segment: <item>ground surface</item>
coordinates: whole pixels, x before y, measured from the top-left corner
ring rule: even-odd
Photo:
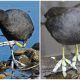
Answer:
[[[64,79],[63,74],[62,76],[61,68],[56,72],[58,73],[53,73],[52,71],[57,62],[61,59],[61,54],[60,56],[56,56],[56,59],[54,60],[50,58],[52,57],[42,57],[41,62],[42,63],[41,66],[41,76],[44,80],[44,78],[49,79]],[[68,65],[67,68],[67,75],[66,79],[80,79],[80,63],[78,62],[76,66],[77,66],[78,70],[79,71],[77,71],[73,69]],[[67,54],[66,57],[68,59],[72,59],[73,55],[71,54]]]
[[[23,68],[16,67],[16,64],[14,67],[13,73],[11,67],[11,65],[10,67],[11,63],[11,56],[8,61],[1,61],[0,64],[0,79],[27,79],[31,78],[29,79],[39,78],[39,58],[38,60],[39,56],[39,51],[37,50],[35,50],[31,48],[29,49],[20,49],[16,50],[15,54],[14,52],[15,56],[16,60],[17,60],[25,64],[27,66]]]

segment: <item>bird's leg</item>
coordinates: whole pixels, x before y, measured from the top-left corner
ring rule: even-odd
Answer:
[[[11,67],[13,71],[14,69],[14,64],[16,61],[15,57],[14,56],[13,47],[10,47],[12,58]]]
[[[78,45],[76,45],[76,51],[75,49],[76,55],[77,57],[79,54]]]
[[[16,45],[21,48],[23,48],[27,45],[25,44],[27,43],[21,44],[20,43],[16,41]]]
[[[12,77],[11,75],[12,79],[14,75],[14,63],[16,66],[18,64],[15,64],[16,62],[17,63],[14,56],[13,47],[10,47],[12,58],[11,66],[12,70]]]
[[[10,47],[12,59],[11,63],[12,73],[13,75],[14,71],[14,58],[15,60],[13,53],[13,47]],[[12,75],[12,77],[13,77],[13,76]]]
[[[66,64],[67,66],[66,62],[67,64],[64,52],[64,47],[62,47],[62,72],[64,77],[66,77],[67,73],[66,72]]]
[[[13,52],[13,47],[12,46],[14,45],[11,45],[11,49],[12,57],[12,67],[14,67],[14,63],[18,68],[22,68],[26,66],[26,65],[22,63],[15,59]],[[18,66],[21,65],[21,67]],[[10,43],[9,42],[9,44],[10,44]],[[25,44],[24,45],[25,47]]]
[[[72,60],[73,62],[72,63],[72,67],[76,69],[77,69],[76,66],[76,62],[79,61],[80,61],[80,57],[78,45],[76,45],[75,54],[75,55]]]
[[[26,46],[26,42],[23,42],[23,48],[27,47]]]
[[[65,59],[64,50],[64,46],[62,49],[62,59],[64,60]]]
[[[14,68],[14,63],[18,68],[22,68],[26,67],[26,65],[22,63],[15,59],[13,52],[13,48],[14,44],[12,44],[9,42],[8,42],[10,46],[12,58],[12,62],[11,66],[13,70]],[[25,47],[26,45],[25,44],[22,46],[20,47]],[[15,43],[16,45],[16,41],[14,41]],[[17,43],[19,46],[18,42]]]
[[[10,47],[11,50],[12,60],[11,64],[12,72],[14,71],[14,63],[18,68],[22,68],[26,66],[26,65],[22,63],[15,59],[13,49],[13,47]],[[19,67],[19,63],[20,65],[23,67]]]

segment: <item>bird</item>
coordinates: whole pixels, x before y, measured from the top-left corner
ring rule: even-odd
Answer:
[[[5,10],[5,11],[1,9],[0,12],[0,28],[4,36],[5,36],[8,41],[14,41],[14,43],[20,47],[25,47],[26,45],[27,40],[31,37],[34,30],[34,26],[31,18],[28,13],[27,13],[24,11],[20,9],[11,9]],[[14,65],[16,62],[21,63],[17,61],[14,57],[13,50],[14,44],[9,43],[10,45],[9,44],[10,48],[12,57],[12,62],[11,66],[12,64],[12,70],[14,66]],[[24,44],[21,44],[17,41],[20,41]],[[22,63],[21,65],[23,65]]]
[[[72,7],[53,7],[48,10],[44,15],[46,19],[45,24],[46,27],[51,36],[59,43],[62,45],[62,58],[56,65],[53,70],[53,72],[56,72],[57,70],[60,66],[61,65],[62,65],[62,69],[64,77],[66,76],[66,63],[70,64],[74,69],[78,69],[76,68],[76,64],[77,60],[80,61],[80,56],[78,46],[79,43],[80,45],[80,4],[79,4],[77,5],[76,5]],[[70,60],[66,59],[65,54],[64,55],[65,51],[65,50],[64,46],[66,45],[75,45],[75,55],[72,60],[72,63]]]

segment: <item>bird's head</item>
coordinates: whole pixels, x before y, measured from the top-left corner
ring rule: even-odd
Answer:
[[[6,21],[8,17],[7,13],[3,10],[0,10],[0,24],[1,24]]]

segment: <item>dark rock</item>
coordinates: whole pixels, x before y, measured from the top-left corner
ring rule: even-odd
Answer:
[[[25,55],[31,60],[34,61],[39,61],[39,51],[35,50],[31,48],[27,49],[23,49],[19,50],[21,49],[15,51],[15,57],[18,56],[22,55],[20,56]]]
[[[67,71],[67,76],[64,78],[63,74],[62,73],[62,72],[53,73],[45,76],[47,79],[72,79],[77,79],[79,75],[78,74],[76,71],[76,70],[71,69]]]
[[[21,48],[17,49],[14,53],[15,56],[19,56],[25,53],[27,49],[25,48]]]
[[[32,47],[33,49],[38,50],[39,50],[39,43],[35,43]]]

